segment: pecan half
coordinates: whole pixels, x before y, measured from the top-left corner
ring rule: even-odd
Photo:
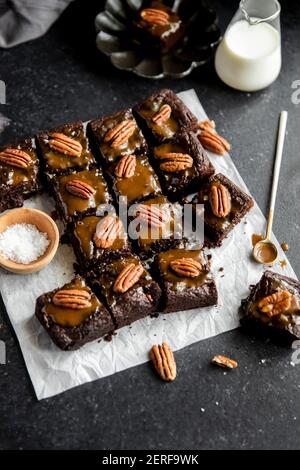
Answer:
[[[163,171],[169,172],[173,172],[182,171],[192,167],[193,165],[193,160],[191,156],[187,154],[179,153],[168,152],[163,154],[159,157],[164,160],[163,161],[160,165],[160,169]]]
[[[136,123],[132,120],[124,120],[111,129],[106,133],[104,138],[104,142],[109,143],[113,149],[114,148],[118,147],[128,141],[128,139],[132,136],[136,129]]]
[[[214,364],[220,367],[230,369],[234,369],[238,367],[238,363],[234,360],[225,356],[221,355],[217,355],[213,357],[212,362]]]
[[[136,214],[139,219],[144,223],[149,226],[156,227],[160,227],[169,220],[168,219],[168,218],[163,210],[155,205],[139,204],[136,210]]]
[[[9,148],[8,148],[1,152],[0,153],[0,161],[1,161],[6,164],[16,167],[21,168],[27,168],[30,164],[32,160],[31,156],[24,151],[19,149]]]
[[[166,12],[160,9],[152,8],[146,8],[142,10],[140,14],[143,20],[150,23],[161,26],[165,26],[169,24],[169,14]]]
[[[192,258],[179,258],[181,259],[176,259],[171,261],[170,264],[170,268],[178,275],[182,277],[189,277],[193,278],[199,276],[202,270],[202,268],[201,263],[196,260]]]
[[[120,293],[124,293],[128,291],[140,278],[144,271],[143,265],[131,263],[124,267],[124,268],[119,274],[114,284],[114,291]]]
[[[133,155],[126,155],[128,156],[123,156],[119,161],[115,168],[114,172],[117,177],[124,178],[129,178],[133,176],[135,172],[136,166],[136,157]]]
[[[93,195],[95,193],[95,189],[87,183],[81,180],[74,178],[66,183],[65,187],[68,192],[73,195],[82,199],[90,199]]]
[[[158,112],[157,112],[152,116],[152,120],[155,124],[160,125],[164,122],[166,121],[170,118],[172,111],[172,107],[167,104],[163,104],[160,108]]]
[[[175,380],[176,376],[176,364],[174,356],[172,351],[168,343],[164,342],[163,341],[162,345],[153,345],[150,352],[150,357],[156,370],[161,378],[165,381],[171,381]]]
[[[206,130],[211,131],[216,128],[215,121],[208,119],[201,121],[198,122],[198,127],[202,130]]]
[[[201,143],[205,149],[210,151],[219,155],[224,155],[226,151],[230,150],[231,146],[227,140],[218,134],[207,129],[200,133],[198,137]]]
[[[80,156],[82,151],[82,145],[76,140],[70,137],[69,137],[62,133],[52,133],[51,135],[50,133],[50,138],[48,143],[50,147],[50,148],[60,153],[62,153],[71,156]]]
[[[94,238],[94,242],[97,248],[104,249],[111,247],[116,239],[120,236],[122,228],[122,224],[120,219],[117,216],[108,215],[98,222],[95,233]]]
[[[209,200],[213,214],[218,217],[223,218],[227,216],[230,212],[231,208],[231,199],[230,194],[227,188],[221,184],[215,184],[213,183],[210,188],[209,193]]]
[[[74,289],[63,289],[56,292],[52,298],[53,304],[59,307],[72,309],[77,310],[91,307],[91,293],[86,290]]]
[[[290,308],[292,299],[292,294],[288,291],[279,291],[265,297],[258,303],[258,307],[261,312],[265,313],[268,317],[272,317],[280,314],[286,311]]]

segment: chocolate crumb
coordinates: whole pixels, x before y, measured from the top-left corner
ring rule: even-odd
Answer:
[[[212,256],[212,254],[208,254],[207,257],[208,260],[211,260]]]
[[[224,271],[224,267],[220,267],[219,270],[219,272],[223,272]]]

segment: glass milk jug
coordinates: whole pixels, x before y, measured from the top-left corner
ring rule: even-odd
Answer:
[[[215,61],[215,68],[218,75],[223,82],[235,89],[250,92],[262,89],[270,85],[277,77],[281,68],[280,5],[277,0],[242,0],[240,4],[237,12],[231,21],[219,46],[216,52]]]

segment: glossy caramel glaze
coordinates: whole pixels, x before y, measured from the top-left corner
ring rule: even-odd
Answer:
[[[163,97],[158,97],[154,100],[147,99],[139,109],[139,114],[146,120],[147,124],[154,132],[154,133],[163,138],[172,138],[179,129],[179,126],[172,113],[168,119],[159,125],[153,122],[152,118],[159,110],[164,103]]]

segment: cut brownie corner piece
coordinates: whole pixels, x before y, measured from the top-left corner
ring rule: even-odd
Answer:
[[[105,266],[100,274],[93,282],[93,290],[103,298],[111,313],[118,328],[125,326],[154,313],[158,311],[159,301],[160,303],[161,290],[158,284],[154,281],[149,273],[137,256],[123,256],[114,260]]]
[[[1,147],[0,152],[0,212],[10,209],[20,207],[23,205],[24,200],[38,193],[41,189],[41,184],[39,178],[39,160],[37,154],[34,140],[30,138],[26,138],[17,144],[13,145],[6,145]]]
[[[207,245],[211,247],[221,246],[224,239],[251,209],[254,204],[253,199],[228,178],[224,175],[219,173],[212,176],[206,183],[201,186],[199,191],[192,200],[193,207],[197,215],[204,219],[205,235],[207,238]],[[204,207],[204,217],[203,214],[203,205]]]
[[[86,127],[82,121],[76,121],[76,122],[65,124],[48,131],[40,132],[36,137],[37,146],[43,165],[45,172],[52,173],[58,175],[66,175],[74,171],[87,170],[96,166],[96,162],[90,150],[89,143],[86,134]]]
[[[295,340],[300,339],[300,282],[292,278],[267,270],[256,285],[252,286],[248,297],[241,302],[241,324],[251,332],[263,337],[270,337],[277,342],[288,344]]]
[[[159,253],[155,258],[153,269],[157,279],[162,289],[162,300],[161,304],[163,313],[168,313],[206,307],[216,305],[218,300],[218,294],[216,284],[213,277],[210,272],[210,262],[202,250],[191,250],[184,248],[176,248],[165,252]]]
[[[35,314],[55,344],[61,349],[66,351],[77,349],[87,343],[104,336],[113,332],[115,328],[111,315],[102,303],[86,284],[80,276],[76,276],[72,281],[59,288],[38,297],[36,304]]]

